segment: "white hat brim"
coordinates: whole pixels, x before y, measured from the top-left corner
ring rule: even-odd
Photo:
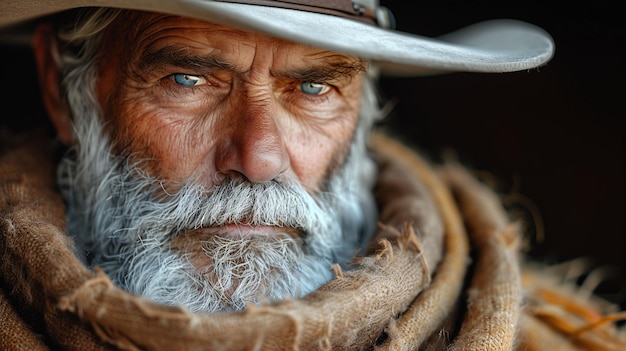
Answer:
[[[21,19],[26,19],[68,9],[85,6],[125,8],[161,12],[190,17],[258,32],[324,49],[356,56],[377,63],[383,74],[403,76],[428,75],[449,72],[509,72],[531,69],[542,65],[550,60],[554,52],[554,43],[550,35],[540,28],[524,22],[513,20],[494,20],[479,23],[437,38],[430,38],[377,27],[341,17],[289,9],[202,0],[150,1],[117,1],[113,0],[89,1],[59,1],[49,5],[39,3],[35,6],[24,6],[28,1],[17,1],[5,0],[0,18],[0,26]]]

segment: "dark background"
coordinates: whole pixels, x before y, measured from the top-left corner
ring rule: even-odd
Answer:
[[[533,240],[530,256],[544,262],[555,263],[579,257],[588,257],[594,267],[604,267],[613,273],[598,289],[608,297],[623,303],[625,299],[626,275],[624,132],[626,89],[625,20],[620,6],[624,1],[530,1],[519,2],[489,1],[439,1],[428,4],[424,2],[381,0],[395,14],[398,29],[427,36],[436,36],[482,20],[501,18],[520,19],[540,26],[552,35],[556,45],[555,57],[546,65],[534,70],[502,74],[457,73],[443,76],[399,79],[383,79],[382,84],[386,97],[400,101],[384,126],[435,159],[447,148],[453,149],[461,161],[475,169],[488,172],[499,181],[499,188],[504,191],[515,189],[531,201],[543,221],[543,241]],[[532,238],[535,229],[530,226],[528,234]]]
[[[612,267],[614,273],[600,289],[609,299],[624,302],[626,276],[626,253],[624,193],[624,101],[626,97],[624,68],[626,61],[624,46],[626,42],[623,12],[619,7],[624,1],[529,1],[510,3],[499,1],[438,1],[434,4],[405,0],[381,0],[395,13],[399,29],[427,36],[436,36],[482,20],[498,18],[516,18],[538,25],[553,35],[556,45],[555,57],[545,66],[528,71],[503,74],[474,74],[458,73],[434,77],[385,79],[381,82],[387,98],[399,100],[385,126],[411,145],[422,150],[435,160],[447,148],[453,149],[461,161],[472,168],[486,171],[499,181],[499,189],[510,192],[514,189],[529,199],[541,215],[544,240],[533,240],[529,256],[551,264],[582,256],[591,259],[594,267]],[[31,54],[28,48],[0,47],[0,100],[2,108],[0,123],[19,130],[34,124],[33,119],[43,120]],[[534,227],[529,226],[528,237],[533,238]]]

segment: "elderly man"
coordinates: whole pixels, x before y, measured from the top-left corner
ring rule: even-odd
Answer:
[[[103,270],[114,285],[158,304],[177,306],[195,314],[234,311],[325,292],[333,277],[350,273],[353,254],[377,252],[371,238],[382,238],[375,223],[408,224],[399,245],[403,251],[413,243],[415,267],[422,267],[416,287],[424,288],[442,257],[442,233],[447,221],[436,216],[417,224],[401,211],[382,204],[385,197],[396,190],[380,179],[390,176],[385,155],[372,154],[370,138],[376,121],[384,114],[375,90],[378,74],[416,75],[458,71],[501,72],[535,68],[551,58],[553,47],[550,37],[538,28],[519,22],[489,22],[435,40],[393,32],[391,13],[372,1],[230,1],[96,2],[97,8],[73,9],[93,4],[69,1],[50,4],[11,1],[3,6],[2,25],[60,12],[36,23],[32,43],[45,110],[65,151],[57,166],[56,182],[66,206],[67,231],[76,246],[74,253],[86,267]],[[113,336],[125,334],[94,323],[90,325],[106,347],[166,347]],[[367,341],[343,339],[344,347],[371,346],[383,330],[374,328]],[[87,311],[70,305],[72,293],[51,299],[66,311]],[[327,334],[315,342],[321,348],[338,347]],[[428,208],[437,196],[425,193],[418,204]],[[34,329],[55,335],[49,321]],[[81,327],[81,332],[94,337],[91,329]],[[417,208],[417,219],[429,210]],[[421,290],[411,289],[410,302]],[[388,320],[373,325],[390,326]],[[121,320],[115,327],[128,328]],[[60,345],[75,345],[65,339]],[[181,340],[180,349],[190,348]],[[107,316],[106,308],[96,314]]]
[[[68,202],[68,228],[90,265],[103,267],[117,285],[162,303],[181,305],[195,312],[214,312],[232,308],[241,309],[248,303],[307,294],[332,277],[329,268],[334,262],[346,262],[372,231],[375,216],[371,190],[373,168],[364,148],[365,133],[371,126],[375,106],[369,106],[370,116],[358,117],[366,63],[358,58],[222,25],[177,16],[122,10],[104,10],[91,13],[84,27],[72,29],[68,43],[60,43],[45,24],[36,31],[34,45],[41,77],[51,78],[42,81],[47,108],[63,142],[77,151],[62,158],[59,169],[61,187]],[[85,48],[80,57],[54,50],[75,44]],[[66,86],[69,106],[61,99],[60,86]],[[76,78],[58,81],[61,70]],[[61,57],[61,68],[53,57]]]

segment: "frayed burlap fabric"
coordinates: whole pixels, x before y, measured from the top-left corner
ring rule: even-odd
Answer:
[[[72,243],[65,233],[64,206],[54,182],[54,166],[51,143],[43,136],[30,135],[5,142],[0,148],[0,245],[1,259],[0,324],[0,350],[419,350],[449,349],[454,350],[626,350],[626,341],[614,322],[624,317],[603,301],[573,288],[543,268],[537,270],[524,262],[520,254],[520,234],[517,226],[510,222],[496,194],[474,178],[462,166],[451,164],[434,167],[410,150],[380,134],[373,139],[373,152],[380,168],[375,194],[380,208],[380,227],[368,251],[354,259],[355,269],[343,272],[335,266],[336,278],[304,298],[251,307],[244,312],[212,314],[191,314],[179,308],[162,306],[125,292],[114,286],[103,273],[83,266],[73,253]]]

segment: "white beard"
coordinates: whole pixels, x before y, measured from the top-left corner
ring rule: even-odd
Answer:
[[[329,273],[328,260],[304,254],[297,240],[287,237],[278,236],[269,240],[263,239],[237,239],[218,236],[213,236],[200,244],[210,264],[200,267],[192,265],[188,256],[177,254],[146,245],[137,249],[145,251],[145,255],[135,255],[131,265],[127,268],[124,287],[132,292],[138,293],[159,303],[183,306],[193,312],[213,312],[244,309],[249,303],[263,303],[301,295],[315,289],[330,278]]]
[[[122,159],[111,156],[109,143],[103,132],[97,113],[93,113],[77,120],[76,133],[79,141],[74,155],[65,156],[59,166],[59,183],[68,204],[68,230],[75,239],[79,251],[87,254],[85,260],[91,267],[100,266],[119,287],[164,304],[182,306],[193,312],[213,312],[244,309],[248,303],[268,302],[307,294],[332,278],[331,267],[334,263],[345,264],[360,246],[367,243],[375,220],[375,207],[369,186],[373,168],[362,144],[353,142],[346,163],[331,176],[328,188],[319,196],[312,197],[296,182],[280,179],[258,185],[234,179],[214,189],[205,189],[190,182],[175,194],[167,194],[158,180],[147,177],[140,167],[128,164]],[[171,241],[182,233],[232,223],[240,223],[298,228],[303,234],[296,238],[286,235],[235,238],[212,235],[198,242],[194,252],[201,248],[208,264],[201,266],[192,264],[191,252],[172,250]],[[363,137],[358,130],[355,140]],[[91,111],[83,105],[81,112]]]

